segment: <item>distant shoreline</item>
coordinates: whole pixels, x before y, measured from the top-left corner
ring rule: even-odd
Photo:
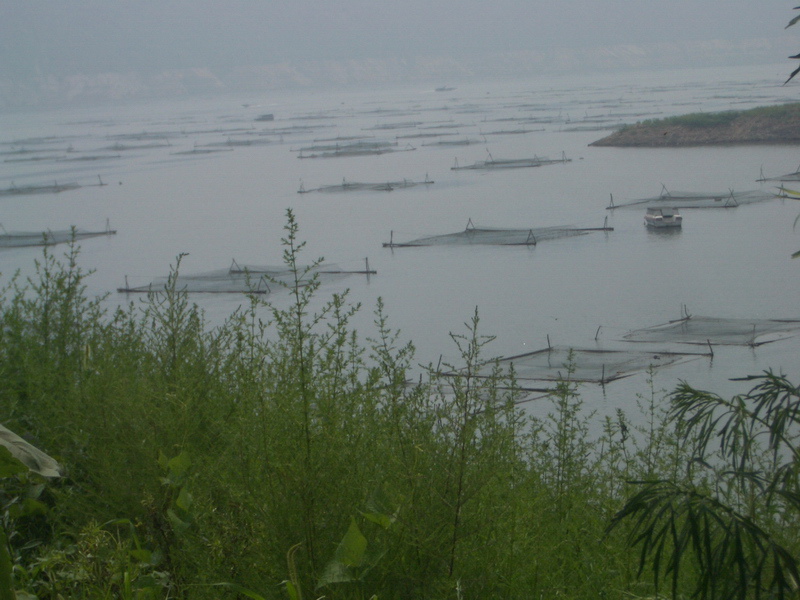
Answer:
[[[757,108],[745,111],[728,111],[716,113],[696,113],[662,119],[645,121],[626,126],[609,135],[588,145],[593,146],[626,147],[687,147],[711,145],[749,145],[770,144],[800,145],[800,102],[782,105]]]

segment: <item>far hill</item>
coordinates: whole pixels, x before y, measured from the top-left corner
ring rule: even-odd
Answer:
[[[728,111],[713,113],[696,113],[655,120],[648,120],[626,126],[614,133],[590,144],[591,146],[640,147],[676,147],[741,144],[800,144],[800,102],[782,105],[757,108],[745,111]]]

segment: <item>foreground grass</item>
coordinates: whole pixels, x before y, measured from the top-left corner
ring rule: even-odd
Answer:
[[[379,301],[375,309],[375,330],[363,341],[348,323],[359,308],[338,294],[312,312],[319,285],[289,287],[293,303],[284,311],[253,296],[221,326],[209,328],[200,309],[172,283],[142,303],[106,314],[99,299],[87,298],[76,246],[58,258],[46,249],[32,280],[7,282],[0,311],[0,405],[6,427],[25,435],[65,465],[66,477],[49,483],[29,474],[7,479],[2,493],[18,598],[476,598],[616,598],[653,595],[652,585],[637,581],[638,559],[627,548],[625,523],[608,533],[606,528],[630,491],[628,481],[647,478],[681,480],[688,459],[654,389],[641,399],[635,427],[623,413],[606,420],[603,435],[592,440],[578,388],[566,380],[551,397],[548,418],[532,419],[521,412],[512,374],[499,371],[489,379],[474,376],[487,359],[491,339],[480,334],[478,311],[453,338],[461,356],[457,377],[443,377],[431,366],[418,384],[406,384],[414,363],[414,346],[400,343]],[[297,225],[289,211],[284,242],[285,262],[303,277]],[[679,583],[691,586],[697,574],[684,568]]]

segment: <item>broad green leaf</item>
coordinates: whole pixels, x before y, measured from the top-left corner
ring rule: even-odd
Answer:
[[[354,518],[351,518],[351,522],[347,532],[337,548],[335,556],[336,561],[344,565],[355,567],[361,566],[367,545],[367,541],[361,532]]]
[[[167,515],[168,519],[176,532],[181,533],[186,532],[190,528],[191,524],[188,522],[181,519],[173,509],[167,509]]]
[[[362,513],[363,516],[368,520],[380,526],[385,529],[389,529],[394,522],[396,517],[380,513]]]
[[[362,513],[365,518],[385,529],[389,529],[397,519],[397,514],[387,496],[381,488],[376,488],[370,496],[366,504],[367,511]]]
[[[0,477],[10,477],[22,473],[27,472],[28,468],[19,460],[13,456],[9,450],[5,447],[0,445]]]
[[[296,587],[290,580],[286,580],[282,583],[286,586],[285,587],[290,600],[300,600],[300,596]]]
[[[169,460],[168,465],[169,471],[179,477],[186,475],[191,464],[189,454],[185,451],[181,451],[178,455]]]
[[[180,491],[178,497],[175,502],[176,505],[183,510],[188,512],[192,505],[193,499],[191,494],[184,486]]]

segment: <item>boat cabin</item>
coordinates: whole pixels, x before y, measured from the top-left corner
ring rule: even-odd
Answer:
[[[645,225],[649,227],[659,228],[664,227],[681,227],[682,223],[682,217],[676,208],[648,208],[645,215]]]

